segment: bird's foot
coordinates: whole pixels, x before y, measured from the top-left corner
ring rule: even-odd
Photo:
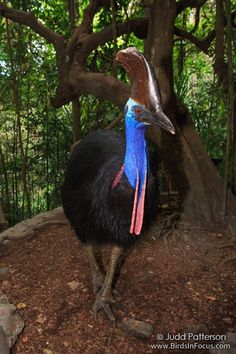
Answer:
[[[113,288],[112,291],[113,296],[119,301],[122,299],[122,295],[121,294],[117,288]]]
[[[112,307],[120,309],[126,313],[127,315],[128,311],[125,306],[114,299],[111,294],[109,296],[105,296],[100,293],[102,292],[98,292],[96,296],[95,301],[93,305],[93,310],[96,322],[98,318],[98,312],[102,309],[103,309],[108,318],[111,322],[114,328],[115,326],[116,328],[116,319],[112,310]]]

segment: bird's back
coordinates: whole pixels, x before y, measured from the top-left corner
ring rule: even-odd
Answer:
[[[66,174],[66,179],[65,181],[67,189],[73,189],[78,187],[78,183],[82,183],[84,181],[86,184],[93,180],[101,166],[111,159],[115,156],[123,156],[125,149],[125,144],[124,139],[122,135],[114,132],[95,131],[91,133],[87,136],[80,142],[76,144],[71,154],[68,164]]]

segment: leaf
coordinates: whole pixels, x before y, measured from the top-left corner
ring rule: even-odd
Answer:
[[[16,305],[17,309],[22,309],[27,307],[28,306],[24,303],[19,303]]]
[[[52,354],[54,353],[50,350],[48,349],[43,349],[43,354]]]
[[[206,298],[210,301],[216,301],[216,297],[212,296],[206,296]]]
[[[211,232],[207,234],[209,235],[208,236],[220,238],[224,236],[223,235],[221,232]]]
[[[69,287],[73,290],[74,290],[79,286],[79,282],[75,281],[70,281],[72,282],[68,282]]]
[[[47,319],[45,315],[42,314],[38,315],[38,316],[36,320],[37,323],[43,324],[46,320]]]

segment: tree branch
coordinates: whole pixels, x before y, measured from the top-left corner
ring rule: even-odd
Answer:
[[[195,32],[197,29],[199,25],[200,17],[200,13],[201,7],[197,7],[196,10],[195,18],[195,22],[194,26],[190,32],[191,34]]]
[[[176,12],[177,10],[177,15],[187,8],[187,7],[196,8],[200,7],[208,0],[182,0],[178,2],[177,5]]]
[[[199,39],[191,34],[191,33],[186,31],[182,29],[180,29],[175,26],[174,32],[175,34],[183,39],[187,39],[188,40],[194,44],[202,51],[206,54],[208,55],[208,50],[210,46],[211,43],[215,37],[215,30],[210,31],[208,35],[203,39]]]
[[[90,35],[91,36],[86,37],[82,43],[83,47],[80,54],[85,62],[88,55],[95,49],[99,46],[103,45],[113,39],[112,25],[103,30]],[[123,23],[117,24],[117,36],[120,36],[124,34],[134,33],[137,37],[142,39],[146,38],[148,26],[148,18],[142,18],[140,19],[130,20]],[[202,51],[206,54],[208,54],[208,50],[211,43],[215,37],[215,30],[213,30],[203,39],[199,39],[191,33],[181,29],[175,27],[174,31],[175,35],[188,40],[194,44]]]
[[[72,55],[76,49],[76,48],[81,40],[86,37],[90,34],[92,33],[92,27],[93,19],[98,10],[103,6],[107,8],[110,4],[109,0],[90,0],[89,4],[85,10],[84,11],[83,15],[83,19],[79,27],[75,30],[73,34],[70,38],[66,47],[66,51],[69,56],[73,56]]]
[[[65,82],[63,86],[58,85],[57,91],[55,96],[52,100],[52,104],[56,109],[64,104],[68,103],[76,97],[82,94],[85,95],[93,95],[98,98],[103,100],[107,100],[111,102],[118,107],[123,108],[126,101],[127,101],[130,89],[128,85],[125,84],[121,81],[111,76],[108,76],[102,73],[80,72],[73,71],[73,72],[70,76],[70,81],[65,87]]]
[[[117,106],[123,108],[128,98],[130,90],[129,86],[125,84],[121,81],[111,76],[108,76],[102,73],[87,73],[80,76],[80,86],[83,87],[83,94],[91,94],[103,100],[107,100],[111,102]]]
[[[0,16],[13,21],[14,22],[26,25],[39,35],[44,38],[50,43],[52,43],[55,49],[58,68],[64,60],[65,54],[64,40],[64,36],[60,35],[48,28],[41,24],[37,19],[33,13],[23,11],[11,8],[10,8],[1,2],[0,5]]]
[[[112,25],[104,29],[99,32],[94,33],[88,36],[81,41],[82,47],[80,55],[83,57],[83,61],[85,61],[90,53],[99,46],[103,45],[108,42],[113,40],[113,29]],[[136,19],[127,21],[122,23],[118,23],[116,28],[117,30],[117,36],[120,36],[124,34],[129,34],[133,32],[137,37],[142,39],[146,38],[147,34],[148,24],[148,18],[142,18],[140,19]]]
[[[38,21],[33,13],[23,11],[11,8],[10,8],[3,3],[1,1],[0,6],[0,15],[15,22],[23,24],[29,27],[35,31],[37,33],[55,46],[57,42],[63,40],[63,36],[58,34],[50,29],[44,26]]]
[[[65,80],[59,81],[59,82],[56,94],[52,101],[53,106],[57,108],[71,101],[81,94],[86,95],[91,94],[101,99],[108,100],[117,106],[122,107],[127,99],[129,90],[129,88],[120,81],[112,77],[107,76],[101,73],[86,72],[83,67],[89,54],[100,45],[113,40],[113,30],[111,25],[102,31],[88,35],[80,42],[81,46],[77,50],[76,59],[70,67],[70,72],[69,77],[65,76]],[[117,34],[121,35],[125,33],[141,33],[145,36],[148,25],[148,21],[147,17],[142,19],[132,20],[117,24]],[[193,36],[192,34],[179,29],[175,27],[175,33],[184,39],[188,39],[193,43],[201,50],[207,53],[208,48],[215,35],[214,31],[209,33],[209,34],[205,39],[201,40]]]

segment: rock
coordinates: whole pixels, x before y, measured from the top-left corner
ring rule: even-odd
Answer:
[[[10,354],[10,349],[7,342],[6,337],[3,330],[2,326],[0,326],[0,353],[3,354]]]
[[[226,340],[224,340],[216,343],[219,345],[227,344],[229,347],[230,348],[226,348],[226,347],[222,349],[214,349],[210,350],[210,354],[235,354],[236,352],[236,333],[232,332],[227,332],[226,335]]]
[[[181,331],[182,334],[187,334],[187,337],[190,333],[195,335],[204,334],[209,334],[209,330],[208,329],[205,325],[206,324],[197,324],[195,325],[190,325],[190,326],[183,329]],[[194,343],[195,341],[196,340],[191,337],[189,340],[190,343]]]
[[[234,332],[228,332],[226,333],[227,341],[231,346],[231,348],[235,350],[236,352],[236,333]]]
[[[7,297],[1,290],[0,292],[0,304],[9,304],[9,302]]]
[[[10,272],[10,268],[8,267],[4,267],[0,268],[0,276]]]
[[[209,334],[209,330],[208,329],[205,325],[206,324],[196,324],[198,325],[194,325],[187,327],[189,328],[186,328],[182,331],[180,332],[185,333],[189,333],[198,334],[200,333]]]
[[[16,307],[12,304],[10,304],[7,298],[7,296],[0,291],[0,327],[2,327],[5,337],[6,335],[6,340],[10,348],[13,346],[18,336],[22,331],[24,327],[24,322],[20,317],[16,311]],[[1,350],[0,353],[2,353]]]
[[[152,325],[146,322],[145,322],[131,318],[124,318],[121,324],[121,327],[123,331],[130,335],[135,337],[148,338],[151,336],[153,329]]]
[[[4,280],[1,285],[1,289],[5,292],[9,292],[12,287],[12,285],[10,281],[6,280]]]

